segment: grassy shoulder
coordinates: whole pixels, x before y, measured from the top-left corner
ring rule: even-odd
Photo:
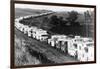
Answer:
[[[33,56],[27,51],[25,45],[27,45],[23,43],[24,39],[22,39],[15,35],[15,65],[18,66],[25,65],[36,64],[40,64],[41,63],[37,58]]]

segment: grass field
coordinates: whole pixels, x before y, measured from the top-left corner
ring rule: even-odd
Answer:
[[[24,43],[24,39],[21,39],[19,36],[15,35],[15,65],[18,66],[25,65],[36,64],[40,64],[41,63],[36,57],[32,56],[31,55],[27,50],[26,52],[26,46],[25,48],[26,44]],[[26,42],[27,42],[27,41],[26,40]]]

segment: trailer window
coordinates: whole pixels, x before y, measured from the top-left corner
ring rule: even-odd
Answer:
[[[77,44],[73,44],[74,47],[77,48]]]
[[[88,52],[88,48],[86,47],[84,48],[85,52]]]
[[[88,46],[93,46],[94,44],[93,43],[89,43],[89,44],[86,45]]]
[[[84,53],[83,56],[84,58]]]
[[[81,46],[79,46],[80,51],[81,50]]]
[[[47,35],[41,35],[44,36],[49,36]]]
[[[62,41],[59,41],[60,46],[62,43]]]
[[[30,32],[33,33],[32,29]]]

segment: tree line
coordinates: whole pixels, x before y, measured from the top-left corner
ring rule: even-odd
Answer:
[[[49,16],[51,17],[46,16],[40,17],[33,17],[32,19],[32,17],[28,19],[24,19],[20,21],[21,23],[31,26],[36,26],[43,29],[53,32],[60,34],[64,34],[69,35],[69,34],[76,35],[86,36],[86,32],[88,31],[88,32],[90,31],[85,28],[87,27],[79,24],[81,23],[77,20],[79,17],[79,13],[76,11],[70,11],[69,13],[68,11],[68,16],[66,16],[66,18],[62,16],[54,15]]]

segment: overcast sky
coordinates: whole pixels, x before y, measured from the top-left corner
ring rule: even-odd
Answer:
[[[78,7],[64,7],[60,6],[62,7],[58,6],[53,6],[41,5],[36,5],[24,4],[15,4],[15,8],[24,8],[35,9],[39,9],[44,10],[42,9],[46,10],[59,11],[70,11],[74,10],[79,12],[83,12],[88,10],[93,11],[95,9],[93,8],[84,8],[80,7],[82,8]]]

